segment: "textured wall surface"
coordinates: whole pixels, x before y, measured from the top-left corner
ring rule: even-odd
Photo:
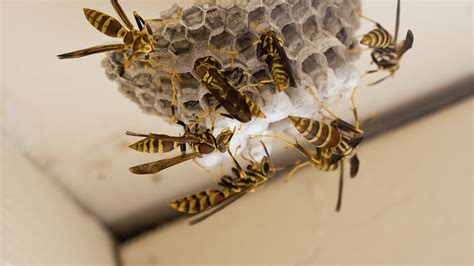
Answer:
[[[179,263],[282,263],[294,265],[311,263],[372,264],[414,264],[472,265],[472,123],[472,109],[474,102],[471,98],[458,105],[368,142],[360,150],[361,168],[358,176],[353,180],[346,179],[342,213],[334,213],[336,197],[338,173],[321,173],[309,168],[297,174],[286,184],[279,179],[257,192],[241,199],[202,223],[189,227],[184,219],[165,226],[129,242],[122,249],[124,265],[157,265]],[[456,138],[451,134],[446,134],[446,129],[456,133]],[[452,153],[452,147],[456,147],[456,152]]]
[[[92,28],[84,17],[82,7],[89,7],[117,17],[109,1],[102,0],[80,1],[25,1],[2,1],[2,9],[0,17],[2,24],[1,100],[3,104],[4,129],[19,149],[30,155],[45,172],[60,182],[79,201],[103,221],[112,226],[123,230],[147,223],[157,223],[177,214],[166,205],[169,199],[196,191],[208,186],[212,181],[190,162],[152,177],[139,177],[129,173],[128,166],[159,158],[134,152],[125,147],[133,140],[123,134],[127,130],[142,132],[162,132],[168,134],[179,134],[181,128],[170,126],[158,117],[145,114],[134,104],[117,92],[117,84],[108,80],[100,63],[106,55],[97,55],[75,60],[59,61],[55,55],[73,50],[116,41]],[[412,1],[402,0],[401,33],[411,28],[415,35],[414,48],[407,53],[395,78],[387,80],[381,87],[371,89],[363,88],[359,90],[358,104],[360,113],[364,118],[374,112],[382,112],[437,90],[466,75],[472,75],[472,41],[465,36],[472,36],[472,1]],[[166,1],[162,0],[120,0],[129,16],[136,9],[145,18],[156,17],[175,2],[181,6],[190,6],[193,0]],[[394,22],[395,2],[391,0],[381,1],[363,0],[363,11],[366,15],[378,20],[392,30]],[[341,101],[339,106],[343,117],[350,118],[347,101]],[[368,54],[364,54],[357,66],[362,71],[368,68]],[[367,31],[373,26],[369,23],[361,22],[361,31]]]
[[[1,209],[1,265],[101,265],[99,266],[115,265],[113,250],[113,244],[108,232],[97,222],[96,218],[85,212],[58,186],[42,173],[15,148],[12,143],[2,137],[2,145],[1,176],[2,180]]]

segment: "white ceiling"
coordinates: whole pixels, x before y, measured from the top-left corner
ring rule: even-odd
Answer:
[[[81,1],[2,1],[2,8],[2,109],[3,125],[6,135],[10,138],[45,171],[59,181],[75,198],[107,224],[123,225],[131,221],[140,222],[139,217],[170,217],[174,212],[165,206],[168,199],[206,187],[212,181],[190,163],[164,172],[159,177],[137,176],[128,172],[128,166],[152,160],[154,156],[133,152],[126,147],[132,140],[124,135],[124,131],[178,133],[179,128],[171,127],[163,123],[160,118],[143,114],[138,107],[120,94],[115,85],[106,78],[100,64],[103,55],[92,56],[76,60],[57,60],[56,54],[90,46],[110,42],[110,38],[102,35],[90,26],[83,17],[82,10],[85,6],[113,14],[109,1]],[[415,36],[414,47],[403,58],[402,66],[395,79],[390,79],[378,87],[360,89],[358,105],[363,116],[391,109],[404,102],[425,95],[473,73],[472,2],[468,0],[458,1],[402,1],[401,37],[410,28]],[[364,1],[364,13],[392,29],[395,12],[395,1]],[[137,9],[144,17],[157,17],[160,11],[170,6],[174,1],[123,1],[123,5],[128,14]],[[359,63],[361,71],[369,68],[367,53]],[[363,21],[363,29],[367,31],[372,25]],[[193,1],[176,1],[184,6]],[[342,113],[349,113],[345,104]]]

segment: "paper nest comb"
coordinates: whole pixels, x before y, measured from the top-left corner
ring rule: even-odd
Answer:
[[[312,118],[319,118],[319,107],[304,88],[308,85],[316,89],[322,100],[329,103],[340,97],[347,97],[359,81],[359,74],[351,62],[356,59],[356,55],[349,56],[346,50],[355,43],[354,32],[359,26],[361,4],[359,0],[196,0],[195,4],[185,9],[180,20],[150,23],[157,45],[151,57],[157,59],[163,66],[173,68],[179,75],[179,79],[173,79],[177,91],[175,112],[176,118],[187,122],[204,113],[217,104],[216,100],[193,73],[195,59],[210,55],[218,59],[229,72],[230,81],[238,88],[248,82],[255,82],[271,79],[266,64],[257,59],[254,42],[267,30],[275,30],[284,38],[284,47],[291,62],[298,88],[290,88],[277,94],[272,86],[250,89],[246,92],[260,107],[267,117],[266,119],[253,118],[251,122],[241,125],[238,121],[219,116],[215,124],[215,134],[225,127],[238,128],[231,143],[231,150],[241,144],[240,153],[250,146],[260,146],[257,141],[248,139],[250,135],[276,133],[291,126],[286,119],[289,114]],[[172,86],[169,73],[144,68],[141,63],[134,63],[124,71],[122,53],[112,51],[102,62],[108,78],[118,83],[121,92],[141,107],[145,112],[155,114],[164,118],[171,118]],[[209,167],[216,165],[224,155],[218,152],[204,157],[200,162]],[[172,18],[177,16],[181,8],[176,5],[161,13],[161,18]],[[258,159],[262,154],[262,150],[257,148],[251,150]],[[234,56],[214,49],[240,52]],[[202,119],[201,123],[210,128],[210,119]],[[251,78],[243,74],[244,70],[252,74]]]

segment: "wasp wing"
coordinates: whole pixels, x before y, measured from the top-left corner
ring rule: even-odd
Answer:
[[[409,31],[408,29],[407,34],[405,40],[404,39],[401,49],[400,47],[399,56],[400,58],[407,50],[411,49],[413,44],[414,38],[413,34],[410,29]]]
[[[149,135],[157,139],[164,140],[162,141],[167,141],[181,143],[200,143],[200,141],[198,138],[194,137],[182,137],[170,136],[162,134],[158,134],[150,133]]]
[[[140,175],[157,173],[163,170],[178,164],[187,160],[195,158],[199,156],[199,153],[188,153],[190,154],[185,154],[175,157],[152,162],[131,167],[129,169],[132,173]]]
[[[85,56],[87,56],[93,54],[101,53],[109,51],[120,50],[124,48],[126,46],[123,44],[112,44],[108,45],[104,45],[96,46],[76,51],[59,55],[56,56],[60,59],[66,59],[79,58]]]
[[[143,137],[147,138],[152,137],[160,140],[172,142],[181,143],[199,143],[200,141],[198,138],[194,137],[180,137],[172,136],[161,134],[150,133],[148,134],[135,133],[135,132],[126,131],[126,135],[139,137]]]
[[[213,79],[213,83],[205,83],[207,88],[216,98],[219,102],[226,110],[232,117],[244,123],[251,121],[251,113],[249,108],[246,102],[244,95],[229,84],[228,80],[223,76],[221,72],[214,68],[209,68],[208,70],[210,75]]]
[[[350,160],[350,177],[353,178],[356,176],[359,170],[360,161],[356,153]]]
[[[337,118],[331,122],[331,125],[343,131],[349,131],[360,135],[361,131],[351,124],[339,118]]]
[[[133,30],[134,28],[131,22],[127,16],[118,2],[118,0],[111,0],[111,2],[113,6],[114,9],[125,24],[126,26],[129,30]]]
[[[338,189],[338,196],[336,206],[336,212],[339,212],[341,208],[342,204],[342,200],[344,181],[344,160],[341,160],[340,163],[340,173]]]

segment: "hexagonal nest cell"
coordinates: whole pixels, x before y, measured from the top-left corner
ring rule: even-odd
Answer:
[[[171,118],[172,103],[176,101],[175,112],[176,118],[188,122],[218,104],[193,71],[194,62],[199,58],[210,55],[218,59],[225,69],[225,73],[233,86],[239,88],[247,84],[271,79],[271,75],[265,62],[260,61],[256,55],[256,42],[267,30],[274,30],[284,40],[284,48],[290,60],[297,84],[296,88],[277,94],[272,85],[261,86],[248,91],[270,91],[263,93],[251,93],[256,102],[265,102],[271,107],[271,101],[278,99],[289,106],[280,106],[291,114],[300,104],[300,100],[296,100],[295,95],[304,93],[304,86],[310,86],[317,89],[322,98],[331,101],[328,97],[346,97],[349,84],[355,83],[341,77],[359,77],[351,63],[357,58],[352,54],[350,58],[343,51],[355,42],[353,34],[359,25],[361,4],[359,0],[198,0],[194,4],[184,9],[176,5],[161,13],[163,18],[177,17],[183,11],[178,21],[163,21],[153,20],[150,24],[157,44],[151,57],[169,70],[146,70],[141,62],[135,62],[126,70],[123,65],[123,55],[119,52],[110,52],[101,64],[105,67],[106,76],[119,84],[119,90],[148,113],[153,113],[165,118]],[[223,127],[231,122],[228,118],[218,117],[216,122]],[[255,118],[266,129],[275,121]],[[280,117],[271,113],[279,111],[262,107],[263,111],[269,113],[266,117]],[[202,123],[210,127],[210,119],[201,119]],[[309,118],[314,115],[314,108],[306,113]],[[245,124],[237,134],[246,134]],[[304,111],[298,110],[298,115],[305,115]]]

